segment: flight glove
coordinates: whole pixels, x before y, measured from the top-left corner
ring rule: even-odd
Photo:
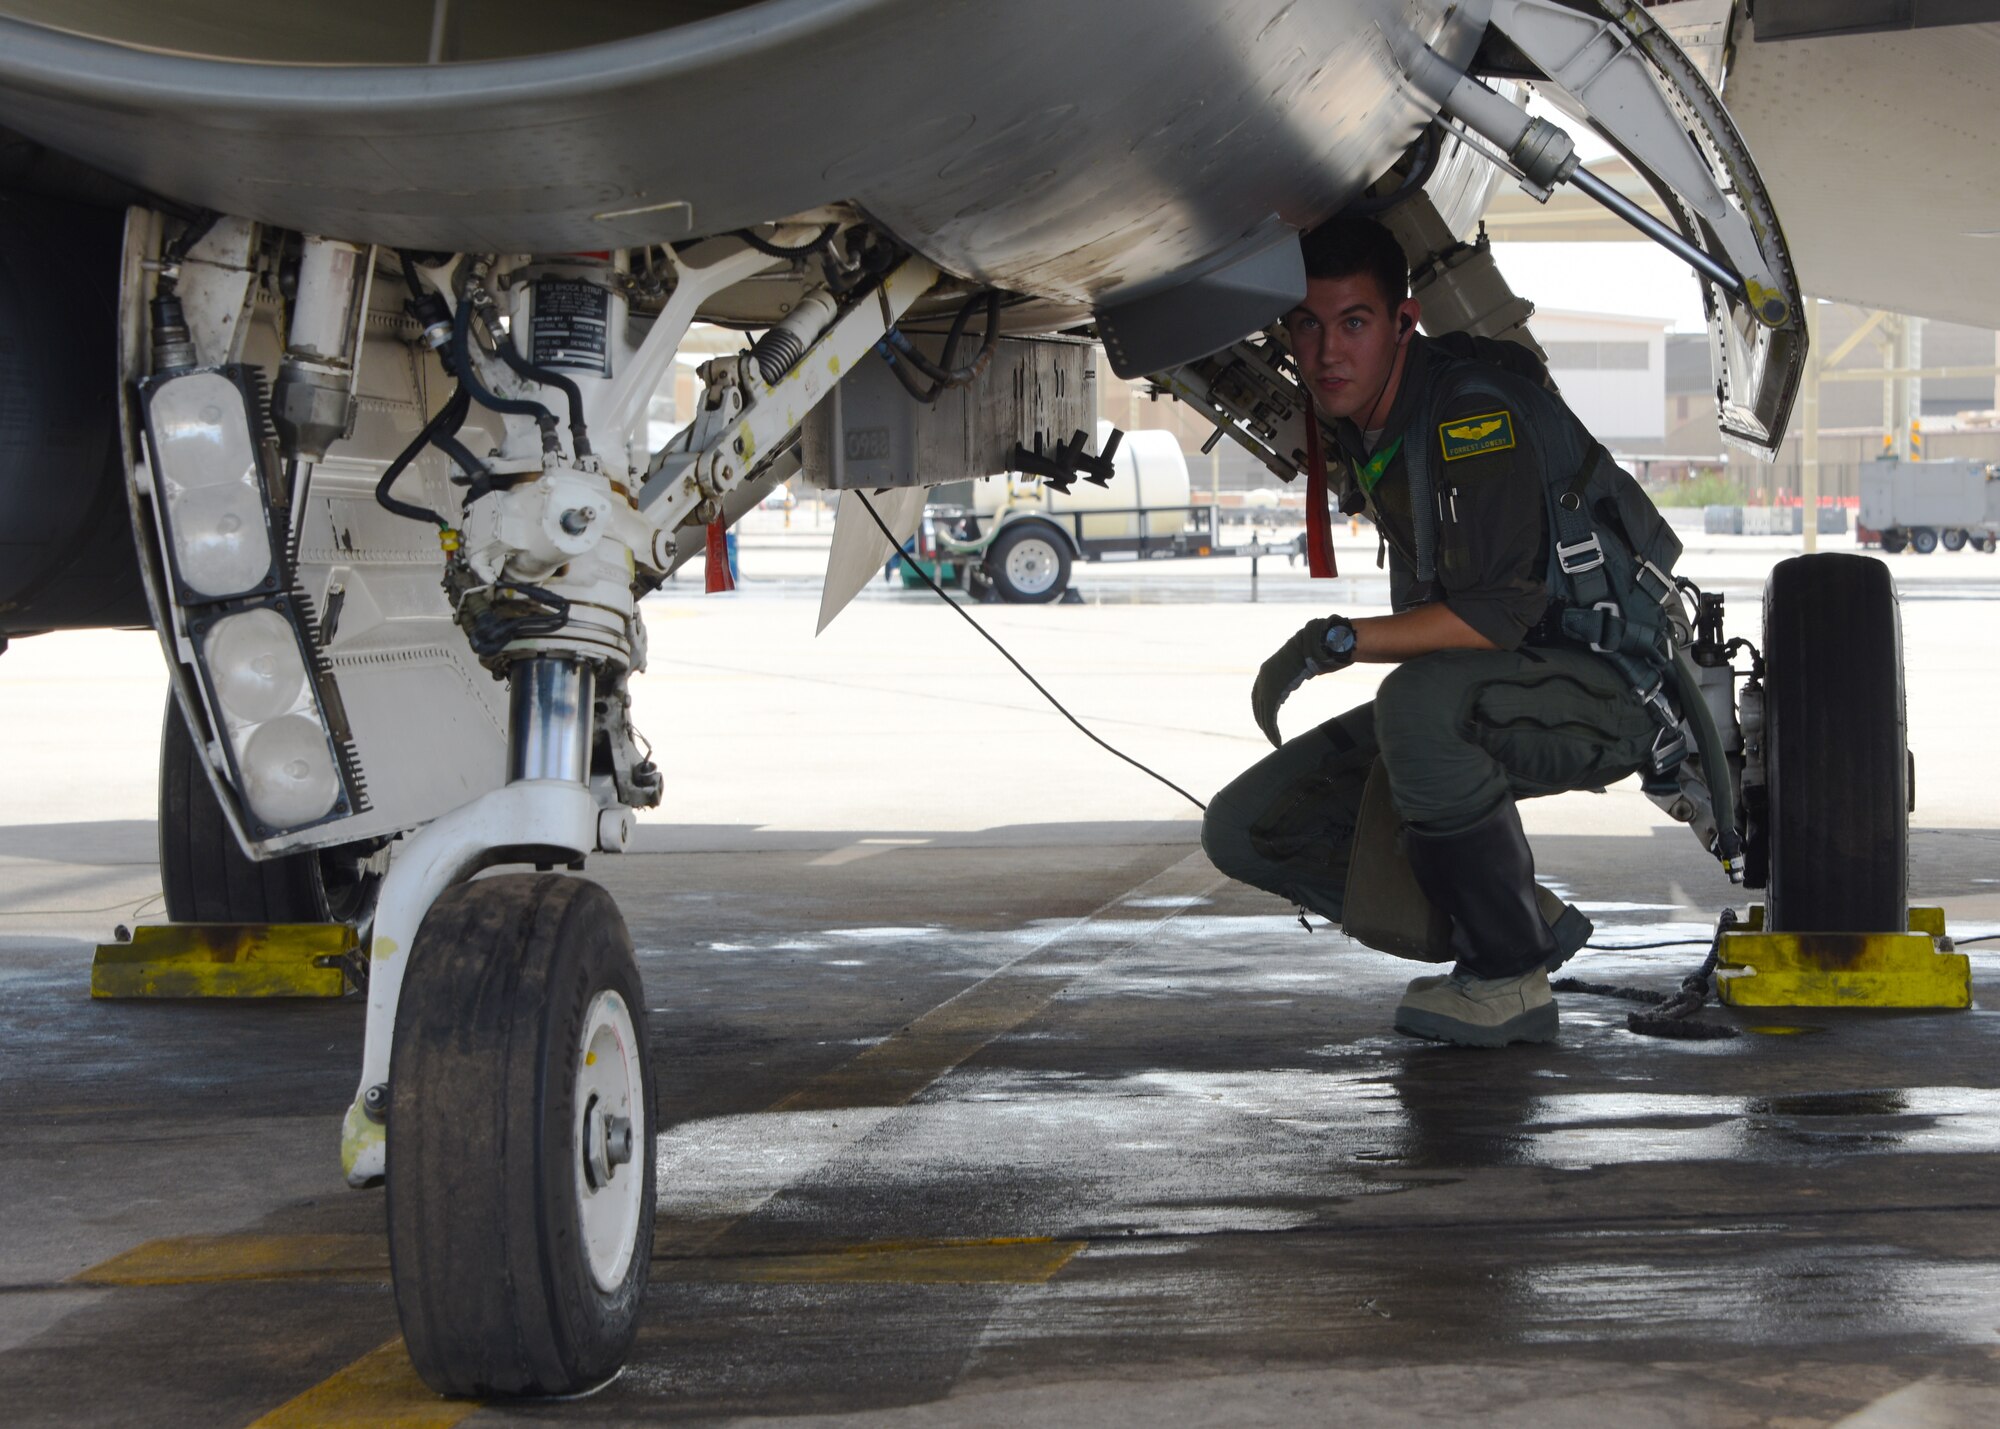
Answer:
[[[1275,748],[1282,743],[1277,724],[1277,714],[1283,702],[1309,678],[1344,668],[1353,661],[1355,646],[1354,627],[1342,616],[1314,618],[1264,662],[1253,686],[1252,703],[1254,720]]]

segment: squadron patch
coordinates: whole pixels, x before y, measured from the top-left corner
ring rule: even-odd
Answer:
[[[1480,454],[1512,448],[1517,444],[1510,414],[1504,410],[1492,413],[1443,423],[1439,428],[1443,458],[1446,462]]]

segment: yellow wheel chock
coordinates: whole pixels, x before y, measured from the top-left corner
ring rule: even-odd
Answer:
[[[95,999],[295,998],[338,998],[346,992],[345,958],[358,946],[355,930],[346,924],[249,925],[180,923],[137,927],[131,941],[98,946],[93,964],[91,990]]]
[[[1942,908],[1911,907],[1908,933],[1774,933],[1764,931],[1764,906],[1752,904],[1743,930],[1723,934],[1715,976],[1720,1002],[1736,1007],[1831,1007],[1965,1009],[1971,1006],[1970,958],[1949,948]]]

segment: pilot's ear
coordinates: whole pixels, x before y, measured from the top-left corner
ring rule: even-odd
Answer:
[[[1396,308],[1399,341],[1407,340],[1407,335],[1415,331],[1421,320],[1421,305],[1416,298],[1405,298]]]

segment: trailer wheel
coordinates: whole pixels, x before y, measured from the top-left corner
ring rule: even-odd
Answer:
[[[1953,528],[1944,531],[1941,536],[1941,543],[1948,552],[1956,552],[1962,549],[1967,543],[1968,535],[1963,529]]]
[[[1046,603],[1056,600],[1067,586],[1071,572],[1071,554],[1059,533],[1039,522],[1019,522],[1004,529],[995,540],[986,558],[987,571],[1004,600],[1014,603]]]
[[[1883,563],[1859,555],[1821,554],[1791,558],[1775,567],[1766,586],[1764,647],[1767,663],[1768,876],[1766,925],[1775,931],[1906,932],[1909,774],[1899,615],[1893,580]]]
[[[1935,551],[1939,543],[1938,533],[1934,529],[1926,527],[1915,528],[1909,533],[1911,547],[1917,554],[1926,555]]]
[[[1991,554],[2000,548],[2000,540],[1991,535],[1975,535],[1970,538],[1973,548],[1977,551],[1982,553]]]
[[[1880,546],[1885,553],[1893,555],[1901,553],[1908,546],[1908,533],[1898,527],[1882,531],[1880,537]]]

